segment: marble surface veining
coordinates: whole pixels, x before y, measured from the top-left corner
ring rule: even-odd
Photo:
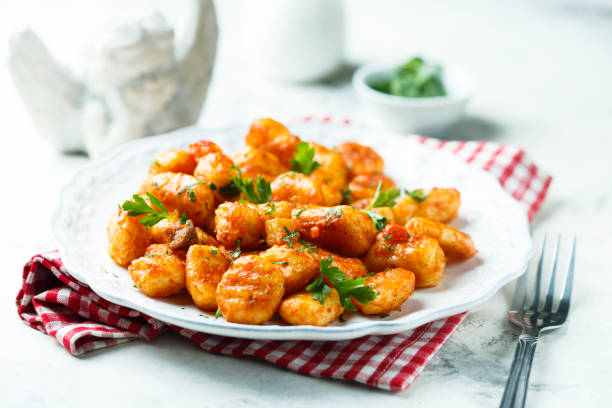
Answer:
[[[370,59],[425,51],[459,63],[477,76],[479,87],[465,118],[447,136],[523,145],[536,162],[555,176],[550,194],[532,226],[536,229],[575,234],[579,241],[576,279],[570,320],[564,328],[544,335],[536,351],[528,398],[528,407],[611,406],[610,379],[612,320],[608,317],[612,304],[608,288],[612,281],[608,255],[612,222],[612,102],[612,3],[603,0],[430,2],[419,0],[410,2],[353,0],[347,3],[347,68],[329,80],[307,86],[273,86],[250,76],[242,61],[237,20],[240,0],[217,2],[221,34],[217,65],[200,124],[204,126],[224,126],[263,115],[288,119],[307,113],[347,116],[359,120],[359,110],[348,80],[353,65]],[[437,407],[452,403],[454,407],[498,406],[514,351],[516,333],[505,317],[515,284],[509,284],[488,301],[473,310],[408,391],[392,394],[345,382],[316,379],[293,373],[251,359],[215,356],[201,351],[180,336],[168,333],[151,342],[135,342],[75,359],[52,339],[26,327],[16,318],[14,302],[24,261],[36,251],[53,247],[48,226],[60,185],[87,160],[82,157],[57,155],[36,133],[3,67],[0,71],[0,104],[2,111],[4,154],[0,163],[3,185],[0,219],[4,284],[0,286],[0,313],[4,327],[0,351],[2,406],[31,406],[80,407],[84,405],[149,406],[153,402],[160,406],[265,407],[347,406]],[[0,15],[0,38],[5,39],[11,31],[32,21],[52,44],[65,45],[58,53],[70,54],[70,26],[56,23],[84,9],[81,2],[63,0],[52,4],[34,0],[14,3]],[[0,57],[6,58],[5,41],[0,41]]]

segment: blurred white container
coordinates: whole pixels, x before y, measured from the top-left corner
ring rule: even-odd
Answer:
[[[449,64],[440,64],[444,67],[442,78],[448,95],[436,97],[414,98],[391,95],[373,89],[371,85],[379,82],[389,77],[394,69],[404,61],[397,62],[375,62],[361,66],[355,73],[353,77],[353,86],[360,98],[366,119],[371,124],[399,132],[438,136],[458,120],[463,114],[468,101],[475,90],[475,82],[471,76],[459,67]]]
[[[241,20],[244,50],[247,56],[249,67],[267,79],[288,82],[305,82],[320,79],[334,72],[342,62],[345,32],[342,0],[262,0],[245,2]]]

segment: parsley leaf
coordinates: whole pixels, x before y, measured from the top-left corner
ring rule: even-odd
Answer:
[[[415,201],[420,203],[426,200],[428,193],[425,192],[421,189],[415,189],[411,191],[406,189],[407,190],[404,190],[405,194],[409,196]]]
[[[374,223],[375,224],[375,228],[379,231],[383,229],[387,221],[387,218],[373,211],[368,210],[364,210],[364,211],[370,218]]]
[[[282,238],[287,244],[290,248],[293,248],[293,242],[290,240],[293,238],[297,237],[299,233],[298,232],[297,230],[290,232],[289,229],[285,226],[283,226],[287,234],[286,236]]]
[[[326,220],[327,220],[331,219],[332,215],[334,217],[340,218],[342,215],[344,210],[336,208],[333,207],[329,209],[326,214]]]
[[[146,194],[152,205],[147,204],[145,200],[140,196],[135,193],[132,197],[132,201],[128,200],[121,204],[120,208],[127,212],[127,216],[134,217],[144,215],[139,221],[140,224],[150,227],[156,224],[163,219],[174,219],[178,218],[174,215],[169,214],[167,210],[158,198],[148,192]]]
[[[185,225],[188,219],[188,218],[186,214],[187,213],[183,213],[181,216],[180,223],[181,225]]]
[[[374,208],[383,207],[391,207],[395,205],[395,199],[397,199],[401,193],[399,189],[393,188],[382,191],[382,180],[378,185],[373,199],[367,210]]]
[[[307,286],[306,290],[312,292],[313,298],[323,304],[327,295],[331,293],[331,288],[324,282],[323,277],[327,277],[338,293],[342,305],[347,310],[357,310],[352,300],[354,297],[359,303],[366,304],[377,297],[377,293],[370,287],[365,285],[366,278],[346,279],[346,275],[336,266],[331,266],[333,259],[331,256],[320,261],[320,276],[311,284]]]
[[[219,188],[219,192],[221,196],[227,199],[231,199],[234,198],[240,194],[240,189],[235,185],[233,181],[228,184]]]
[[[389,315],[388,313],[384,313],[384,314],[379,315],[379,318],[383,319],[389,316]]]
[[[299,219],[300,215],[305,211],[306,211],[307,208],[303,208],[299,210],[296,214],[296,219]]]
[[[217,187],[215,183],[211,182],[210,184],[209,182],[209,188],[214,191],[215,189],[216,191]]]
[[[354,201],[354,199],[351,194],[350,188],[347,185],[347,187],[345,190],[341,189],[339,191],[342,195],[343,199],[342,202],[348,204],[352,204]]]
[[[270,209],[266,212],[263,214],[270,215],[271,215],[275,213],[275,206],[274,202],[270,202]]]
[[[186,191],[187,191],[188,195],[190,201],[195,202],[196,200],[195,193],[192,189],[191,187],[193,187],[197,185],[208,185],[208,183],[204,182],[198,182],[187,185],[176,192],[176,194],[179,195]]]
[[[293,157],[291,161],[291,166],[292,170],[308,175],[310,175],[314,170],[320,166],[319,162],[312,160],[314,159],[315,151],[314,147],[312,147],[306,142],[301,142],[297,144],[297,150]]]
[[[248,200],[255,204],[261,204],[269,202],[271,197],[271,190],[270,183],[259,175],[255,181],[247,177],[242,177],[242,173],[237,166],[232,166],[238,170],[238,176],[232,178],[232,183],[243,193],[244,193]]]
[[[222,317],[222,313],[220,307],[218,307],[216,312],[215,315],[215,320],[219,318],[221,315]]]
[[[235,259],[236,258],[240,256],[241,252],[241,246],[240,246],[242,239],[240,238],[238,238],[236,242],[236,249],[232,252],[231,253],[231,258]]]
[[[317,248],[316,246],[309,243],[303,240],[299,239],[298,242],[305,247],[312,250],[316,250]]]

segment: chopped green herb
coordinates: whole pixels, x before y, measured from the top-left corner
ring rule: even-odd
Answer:
[[[364,210],[364,211],[370,218],[374,223],[375,227],[379,231],[383,229],[387,221],[387,218],[373,211],[368,210]]]
[[[208,184],[205,182],[198,182],[190,184],[186,186],[185,186],[176,192],[177,195],[179,195],[186,191],[188,191],[193,187],[197,185],[199,185]]]
[[[292,232],[290,232],[288,228],[285,226],[283,226],[287,234],[286,236],[282,238],[287,244],[290,248],[293,248],[293,241],[292,243],[291,239],[297,237],[299,233],[298,232],[297,230]]]
[[[398,96],[419,98],[424,97],[433,97],[446,95],[446,91],[442,78],[442,68],[438,65],[431,64],[426,62],[421,57],[414,57],[404,64],[397,67],[388,79],[369,85],[374,89],[380,92]]]
[[[231,257],[234,259],[240,256],[241,252],[241,246],[240,246],[242,239],[240,238],[238,238],[236,242],[236,249],[232,252],[231,253]]]
[[[409,196],[415,201],[420,203],[421,202],[425,201],[427,198],[428,194],[426,193],[421,189],[416,189],[411,191],[406,189],[407,190],[404,190],[405,194]]]
[[[113,273],[112,274],[115,278],[119,278],[119,276],[117,274]]]
[[[181,225],[185,225],[188,219],[188,218],[186,214],[187,213],[183,213],[181,216],[180,223]]]
[[[215,183],[211,182],[210,184],[209,182],[209,188],[214,191],[215,190],[217,189],[217,185],[216,187]]]
[[[215,320],[219,318],[222,314],[220,307],[218,307],[216,312],[215,315]]]
[[[391,245],[385,243],[385,244],[382,245],[384,246],[388,249],[390,250],[394,250],[394,247]]]
[[[387,241],[388,241],[392,238],[391,234],[388,234],[384,236],[384,240]]]
[[[289,263],[286,261],[276,261],[271,263],[274,263],[272,264],[285,265]]]
[[[313,146],[312,148],[306,141],[298,143],[296,152],[293,157],[291,161],[291,166],[292,170],[308,175],[310,175],[316,168],[320,166],[320,162],[314,161],[315,150]]]
[[[401,193],[399,189],[393,188],[382,191],[382,180],[378,185],[373,199],[371,203],[367,208],[367,210],[374,208],[385,207],[391,207],[395,205],[395,201]]]
[[[296,219],[298,219],[303,212],[306,211],[307,208],[303,208],[299,210],[296,214]]]
[[[374,299],[378,296],[371,287],[364,285],[366,278],[346,279],[346,275],[336,266],[331,266],[333,259],[331,256],[320,262],[320,276],[311,284],[307,286],[306,290],[311,291],[314,299],[324,304],[327,295],[331,293],[331,288],[324,282],[323,278],[326,277],[338,292],[341,304],[348,310],[357,310],[352,300],[354,297],[360,304],[366,304]]]
[[[388,317],[390,315],[386,313],[379,315],[379,318],[383,319]]]
[[[219,252],[215,249],[211,249],[210,252],[215,255],[219,254],[217,253]]]
[[[160,188],[158,183],[156,182],[154,182],[154,187],[155,185],[156,190],[160,190],[158,189]]]
[[[219,188],[219,192],[221,196],[227,199],[231,199],[237,197],[240,193],[240,189],[235,185],[233,181],[228,184]]]
[[[263,214],[270,215],[275,213],[275,206],[274,202],[270,202],[270,209],[266,212]]]
[[[186,191],[187,191],[189,200],[193,202],[197,201],[196,200],[195,193],[191,188],[197,185],[206,185],[209,183],[203,182],[197,182],[188,185],[178,190],[176,194],[179,195]]]
[[[343,210],[342,209],[334,208],[333,207],[328,210],[325,218],[328,220],[331,219],[332,216],[338,218],[342,216],[343,212]]]
[[[135,193],[132,197],[132,201],[125,201],[120,207],[125,211],[127,211],[127,216],[134,217],[144,215],[146,215],[139,219],[139,223],[148,227],[150,227],[156,224],[163,219],[176,219],[176,216],[169,214],[167,210],[157,197],[148,192],[146,194],[152,205],[147,204],[145,200],[140,196]]]
[[[376,274],[376,272],[368,272],[366,276],[368,277]]]
[[[344,322],[346,321],[342,313],[339,317],[339,321],[343,323]]]
[[[148,254],[143,256],[150,258],[154,258],[155,256],[155,254]]]
[[[303,240],[299,239],[298,242],[305,247],[312,250],[316,250],[317,248],[316,246],[309,243]]]
[[[344,190],[341,189],[339,190],[343,197],[343,203],[350,204],[354,203],[354,199],[351,194],[350,188],[347,186],[348,187]]]
[[[237,169],[239,176],[237,176],[232,179],[232,183],[246,196],[249,201],[255,204],[260,204],[267,203],[271,197],[271,190],[270,183],[268,182],[259,175],[255,181],[246,177],[242,177],[242,173],[237,166],[231,166]]]

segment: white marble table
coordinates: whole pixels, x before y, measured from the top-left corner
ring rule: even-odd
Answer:
[[[612,405],[611,375],[612,299],[606,286],[612,283],[608,261],[612,220],[612,101],[612,4],[603,0],[475,1],[413,2],[352,0],[347,6],[348,28],[347,60],[357,63],[378,57],[402,55],[422,51],[456,61],[477,75],[480,87],[466,119],[455,128],[450,137],[492,140],[523,145],[536,162],[555,176],[548,199],[533,224],[534,228],[578,235],[579,243],[576,280],[570,321],[564,329],[544,335],[536,353],[527,405],[535,407]],[[338,381],[316,379],[288,372],[255,360],[209,355],[177,335],[168,333],[151,342],[136,342],[78,358],[71,357],[53,339],[29,329],[17,319],[14,304],[22,265],[34,251],[53,248],[48,225],[60,185],[86,162],[85,157],[58,155],[37,135],[3,67],[0,73],[3,151],[0,167],[3,194],[0,203],[4,284],[0,286],[0,314],[3,324],[0,379],[2,406],[78,407],[107,404],[136,407],[155,405],[232,407],[277,406],[343,406],[349,402],[353,407],[438,407],[451,401],[454,407],[498,406],[514,350],[515,332],[504,318],[514,286],[508,285],[487,302],[473,310],[412,387],[405,392],[393,394]],[[347,81],[349,69],[331,80],[310,86],[274,86],[251,78],[241,61],[236,16],[240,2],[225,0],[218,5],[222,35],[213,85],[201,119],[201,126],[222,126],[263,115],[289,119],[306,113],[342,115],[360,120],[354,94]],[[0,17],[0,57],[6,58],[5,37],[12,30],[30,21],[44,27],[43,33],[60,38],[70,36],[69,16],[78,3],[26,1],[4,5]],[[66,44],[65,55],[73,51]]]

